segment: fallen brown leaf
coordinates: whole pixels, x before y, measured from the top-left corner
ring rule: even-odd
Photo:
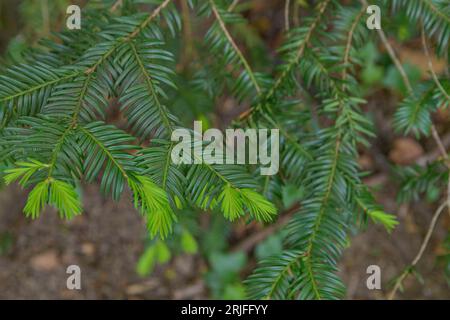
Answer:
[[[60,266],[60,261],[56,251],[54,250],[49,250],[35,256],[31,258],[30,263],[32,268],[38,271],[52,271],[56,269]]]

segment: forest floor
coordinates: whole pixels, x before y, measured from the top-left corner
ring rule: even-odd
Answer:
[[[13,185],[0,193],[0,299],[142,299],[190,299],[207,298],[208,294],[201,272],[205,263],[200,256],[177,256],[168,266],[160,267],[149,277],[141,278],[136,274],[135,267],[142,250],[145,237],[145,226],[142,219],[132,207],[128,194],[118,203],[101,198],[96,186],[86,186],[84,196],[85,212],[70,222],[61,221],[56,212],[49,209],[36,221],[25,218],[21,211],[26,198],[26,193]],[[390,195],[392,191],[388,184],[379,195],[388,211],[398,212],[400,224],[390,236],[381,228],[371,225],[366,232],[361,232],[352,239],[352,244],[346,252],[340,264],[341,274],[347,286],[347,299],[381,299],[388,291],[389,281],[416,255],[432,214],[431,208],[418,206],[398,208]],[[436,256],[443,250],[439,246],[449,225],[450,220],[447,214],[442,219],[418,268],[424,280],[423,285],[411,277],[406,283],[406,291],[400,298],[417,299],[450,299],[450,293],[443,275],[443,268],[436,263]],[[82,290],[66,290],[66,267],[73,264],[79,265],[82,271]],[[382,290],[368,290],[366,286],[366,267],[373,264],[381,266],[382,275]]]

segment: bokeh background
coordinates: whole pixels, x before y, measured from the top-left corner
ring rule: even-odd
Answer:
[[[240,222],[232,225],[213,214],[187,212],[185,224],[177,229],[174,238],[163,245],[148,238],[143,220],[132,206],[129,194],[125,194],[119,203],[101,196],[96,184],[83,187],[84,214],[68,222],[60,220],[54,210],[48,208],[36,222],[25,218],[21,211],[27,196],[27,190],[22,190],[16,185],[0,187],[0,299],[82,299],[194,299],[203,298],[236,299],[246,298],[242,282],[255,266],[255,260],[281,251],[279,228],[287,219],[289,212],[276,225],[265,228],[257,224]],[[404,89],[399,75],[383,48],[370,41],[360,53],[366,64],[359,76],[368,100],[367,111],[371,113],[378,130],[371,149],[360,149],[360,165],[370,172],[365,182],[376,190],[376,196],[387,212],[395,213],[401,223],[390,236],[380,227],[371,225],[366,231],[354,234],[340,264],[342,277],[347,285],[347,299],[381,299],[386,297],[391,280],[409,263],[418,251],[432,216],[440,190],[429,190],[420,201],[400,205],[397,200],[398,185],[392,167],[415,163],[423,163],[438,156],[433,142],[423,139],[419,141],[395,134],[390,121]],[[66,8],[70,4],[85,5],[86,1],[52,0],[0,0],[0,62],[2,66],[21,61],[23,52],[43,38],[65,27]],[[282,40],[284,24],[284,0],[241,0],[243,13],[250,22],[249,26],[235,31],[240,42],[244,43],[245,53],[255,65],[266,65],[266,56],[275,57],[275,50]],[[410,277],[405,283],[405,292],[398,294],[401,299],[450,299],[450,267],[448,230],[450,225],[450,215],[442,215],[429,246],[418,267],[420,275],[417,279]],[[388,27],[389,40],[397,52],[412,82],[428,77],[426,61],[420,46],[420,38],[400,14]],[[191,95],[189,88],[181,86],[179,99],[190,99],[198,108],[185,118],[199,118],[217,127],[224,127],[245,108],[231,98],[223,97],[216,103]],[[66,290],[66,267],[72,264],[80,265],[82,272],[82,291]],[[382,272],[382,290],[368,290],[366,286],[366,268],[371,264],[380,265]],[[435,115],[435,122],[442,135],[445,146],[450,147],[449,113],[444,110]],[[314,1],[292,0],[294,13],[293,23],[299,23]],[[289,195],[296,191],[287,186],[283,192],[286,209],[293,205]],[[445,62],[436,59],[432,62],[437,72],[441,73],[446,67]],[[190,63],[189,59],[180,59],[177,69],[181,74]],[[192,33],[200,38],[205,28],[195,24]],[[111,113],[110,121],[121,122],[120,118]],[[159,252],[158,259],[154,259],[155,250]]]

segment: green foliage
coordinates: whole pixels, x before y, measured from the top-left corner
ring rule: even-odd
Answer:
[[[418,136],[422,134],[427,135],[430,133],[431,121],[431,113],[437,109],[446,107],[449,103],[448,87],[446,78],[438,79],[436,75],[436,79],[422,83],[414,88],[408,88],[407,96],[395,115],[394,124],[397,130],[407,133],[412,132]],[[411,21],[419,26],[419,32],[422,27],[426,35],[436,40],[436,51],[438,56],[448,57],[448,50],[450,34],[450,4],[444,0],[395,0],[392,4],[393,11],[404,11]]]
[[[300,267],[301,261],[304,257],[304,253],[300,251],[285,251],[280,255],[274,256],[261,261],[259,268],[248,278],[247,283],[251,284],[249,287],[249,294],[251,298],[258,299],[283,299],[292,297],[291,285],[296,279],[296,275],[301,272]]]
[[[406,134],[412,132],[418,137],[421,135],[429,135],[432,123],[431,118],[431,111],[434,111],[438,105],[432,100],[432,89],[419,88],[419,89],[415,95],[408,96],[402,103],[394,116],[394,125],[398,131],[404,132]]]
[[[282,74],[289,73],[294,63],[304,57],[309,62],[300,65],[306,87],[314,86],[320,88],[321,112],[335,121],[334,126],[316,131],[316,140],[309,149],[315,159],[307,164],[302,183],[307,192],[301,208],[289,224],[285,241],[288,249],[272,259],[266,259],[248,280],[250,296],[254,298],[335,299],[344,296],[344,286],[335,273],[337,269],[336,263],[346,243],[349,216],[359,208],[358,195],[361,184],[356,163],[354,146],[357,142],[367,144],[366,136],[373,136],[370,122],[360,114],[359,105],[365,102],[360,97],[349,95],[359,93],[347,64],[358,61],[354,57],[354,48],[360,46],[367,35],[360,26],[364,23],[361,10],[349,10],[337,6],[340,19],[338,23],[337,34],[321,40],[320,51],[310,53],[307,46],[314,32],[321,34],[321,29],[315,30],[317,22],[330,4],[326,1],[319,4],[317,17],[312,21],[309,29],[305,28],[289,42],[288,48],[296,54],[289,54]],[[326,40],[342,42],[343,46],[324,45]],[[285,84],[293,90],[295,85],[292,81]]]
[[[158,234],[163,238],[167,237],[172,231],[173,224],[176,220],[176,217],[172,209],[169,204],[167,196],[164,190],[152,182],[150,178],[143,176],[135,176],[129,178],[128,183],[134,195],[134,203],[135,207],[140,209],[141,212],[147,216],[149,233],[153,237]]]
[[[206,276],[206,281],[212,292],[213,297],[217,299],[245,299],[245,291],[239,281],[239,274],[245,266],[247,262],[246,254],[242,252],[230,253],[227,254],[216,252],[209,257],[209,261],[211,265],[211,269]]]
[[[283,245],[282,241],[283,239],[282,234],[276,234],[269,237],[265,240],[260,243],[255,249],[255,256],[260,260],[279,254],[283,251]]]
[[[441,187],[445,185],[448,178],[448,170],[442,162],[435,162],[424,167],[415,165],[416,166],[401,167],[396,169],[396,172],[399,178],[400,184],[400,191],[398,195],[398,200],[402,202],[416,201],[420,199],[422,195],[426,193],[428,190]]]
[[[349,231],[357,224],[363,225],[369,220],[381,224],[390,232],[397,223],[395,216],[383,212],[362,180],[358,160],[358,148],[369,147],[375,132],[370,116],[366,114],[364,93],[359,82],[361,77],[366,86],[381,82],[381,76],[368,77],[368,68],[377,69],[378,56],[369,52],[376,48],[374,35],[365,26],[365,8],[356,1],[321,0],[310,10],[306,10],[299,26],[290,28],[278,50],[280,61],[274,68],[267,66],[260,72],[253,71],[255,63],[247,59],[238,31],[248,24],[244,16],[235,11],[231,1],[217,0],[189,1],[190,8],[197,13],[196,19],[211,24],[200,43],[182,37],[179,9],[172,0],[146,1],[151,13],[139,11],[139,1],[128,0],[115,12],[110,11],[111,1],[99,1],[93,6],[88,5],[82,32],[63,31],[44,41],[19,64],[7,67],[0,77],[0,163],[6,167],[4,179],[7,184],[17,180],[24,188],[32,188],[24,210],[27,216],[37,218],[47,204],[56,207],[65,219],[83,212],[77,186],[82,182],[100,182],[101,192],[117,201],[127,189],[132,192],[134,206],[145,217],[151,238],[158,236],[146,249],[137,266],[138,274],[149,275],[156,264],[169,262],[174,249],[160,239],[168,239],[177,229],[185,211],[212,211],[211,232],[203,236],[201,246],[187,229],[182,229],[177,244],[186,254],[205,253],[211,268],[206,279],[215,298],[300,299],[336,299],[345,297],[345,286],[337,275],[339,258],[348,243]],[[174,164],[171,160],[173,130],[184,126],[184,115],[199,118],[206,116],[196,110],[186,110],[197,103],[206,104],[217,101],[225,94],[250,107],[232,124],[237,127],[280,129],[280,173],[275,176],[261,176],[258,165]],[[280,210],[295,206],[294,215],[276,240],[267,245],[274,256],[259,254],[263,259],[246,282],[246,292],[239,282],[240,274],[247,262],[244,252],[224,254],[228,226],[216,217],[218,212],[229,221],[244,219],[267,223],[277,220]],[[434,81],[424,81],[409,91],[394,116],[394,127],[401,132],[429,136],[432,112],[448,106],[449,79],[439,79],[441,86]],[[441,0],[392,1],[393,10],[405,10],[410,23],[422,23],[428,35],[436,40],[438,55],[444,56],[450,34],[449,5]],[[429,173],[411,167],[405,174],[404,188],[415,196],[434,183],[440,184],[445,174],[441,168]],[[179,72],[178,61],[184,59],[180,39],[198,47],[197,60],[189,64],[189,72]],[[115,112],[121,115],[120,122],[112,119]]]
[[[251,215],[258,220],[269,221],[275,213],[275,207],[247,187],[255,187],[255,183],[245,183],[241,174],[242,169],[205,167],[195,171],[173,165],[169,156],[174,144],[168,140],[178,121],[162,102],[168,99],[167,90],[175,90],[173,65],[174,55],[165,48],[165,33],[155,22],[162,17],[173,36],[180,28],[180,20],[176,9],[171,1],[160,1],[152,15],[137,14],[126,17],[104,17],[110,22],[107,26],[101,18],[98,24],[88,18],[87,28],[102,28],[91,47],[79,48],[83,53],[69,65],[65,65],[66,52],[48,43],[51,53],[43,58],[30,56],[30,62],[9,68],[0,80],[4,143],[1,150],[2,160],[18,164],[7,173],[6,181],[11,182],[18,175],[22,176],[21,183],[26,188],[29,181],[36,184],[25,209],[26,213],[36,218],[47,203],[57,206],[63,215],[69,218],[81,211],[79,204],[74,203],[73,185],[82,178],[89,182],[100,179],[102,193],[118,200],[128,184],[133,194],[135,205],[146,218],[151,236],[159,235],[164,238],[172,232],[173,224],[177,219],[174,211],[190,203],[205,209],[220,201],[220,193],[235,180],[240,180],[233,188]],[[127,120],[127,132],[104,122],[109,101],[116,97]],[[159,139],[159,147],[141,148],[136,142],[145,140],[150,137]],[[225,183],[213,191],[214,177]],[[72,46],[77,39],[65,38]],[[62,185],[59,180],[66,181],[67,185]],[[195,175],[203,175],[203,181]],[[23,166],[25,159],[29,163]]]
[[[395,216],[388,214],[382,211],[369,211],[368,214],[371,219],[376,223],[380,223],[381,224],[386,228],[388,232],[391,232],[395,227],[398,223],[398,222],[395,217]]]
[[[32,217],[33,219],[38,217],[41,211],[46,204],[49,204],[57,208],[60,212],[61,216],[69,219],[81,213],[81,205],[79,197],[75,187],[66,182],[53,179],[54,178],[47,178],[47,179],[38,183],[30,193],[27,203],[24,209],[25,214]],[[49,167],[46,165],[36,160],[32,160],[29,162],[21,162],[15,163],[18,167],[4,171],[8,174],[4,178],[7,184],[20,179],[19,183],[23,186],[26,186],[30,178],[40,170]]]
[[[46,168],[46,165],[36,160],[32,160],[29,162],[17,162],[16,165],[18,167],[14,168],[5,170],[6,175],[4,176],[5,184],[9,184],[21,178],[19,183],[23,186],[25,186],[30,178],[34,174],[39,170]]]
[[[142,277],[148,276],[152,272],[154,268],[157,263],[164,264],[168,262],[171,258],[171,254],[167,246],[164,242],[160,241],[156,241],[155,243],[147,247],[143,254],[141,256],[136,267],[137,273]]]
[[[193,234],[185,227],[179,225],[174,228],[174,231],[170,238],[164,240],[164,241],[159,238],[153,238],[152,240],[148,240],[144,250],[140,256],[136,268],[137,274],[143,277],[151,275],[157,266],[170,263],[173,257],[182,254],[194,255],[198,253],[199,247],[198,243]]]
[[[393,0],[392,7],[397,11],[405,11],[409,18],[414,22],[423,24],[427,32],[428,36],[436,38],[438,53],[444,55],[448,47],[450,35],[450,4],[445,0]]]
[[[194,254],[198,252],[198,246],[197,242],[190,232],[187,230],[183,230],[181,237],[181,242],[180,240],[181,247],[183,251],[189,254]]]
[[[256,220],[268,222],[272,220],[272,216],[275,215],[276,211],[275,207],[260,194],[250,189],[234,189],[228,184],[223,190],[219,197],[221,204],[222,210],[224,213],[225,217],[232,221],[244,214],[244,204],[247,206],[250,213]]]
[[[27,216],[31,216],[33,219],[38,217],[41,211],[46,204],[49,204],[55,207],[59,210],[61,216],[70,219],[74,216],[81,213],[81,205],[79,197],[74,187],[65,182],[56,180],[49,179],[41,182],[36,185],[30,193],[24,211]]]

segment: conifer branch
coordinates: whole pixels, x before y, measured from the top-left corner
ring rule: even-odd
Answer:
[[[173,129],[172,125],[163,107],[160,102],[159,98],[155,90],[154,84],[151,76],[145,67],[139,54],[138,53],[134,44],[131,40],[129,43],[135,58],[138,63],[140,69],[145,78],[145,82],[149,91],[155,102],[161,117],[165,126],[169,129],[170,133],[172,133]]]
[[[322,19],[326,9],[330,2],[330,0],[325,0],[319,4],[318,12],[316,17],[312,24],[309,26],[308,31],[306,35],[304,40],[300,45],[295,56],[292,60],[288,62],[287,66],[275,82],[275,83],[265,96],[266,100],[272,98],[275,93],[278,89],[283,83],[285,79],[290,73],[293,68],[298,64],[300,59],[303,55],[305,50],[309,44],[311,38],[316,28]]]
[[[237,45],[233,39],[226,26],[219,12],[214,0],[209,0],[213,12],[224,34],[238,56],[245,69],[249,75],[252,83],[256,90],[258,95],[261,93],[261,89],[251,68],[248,62]]]

